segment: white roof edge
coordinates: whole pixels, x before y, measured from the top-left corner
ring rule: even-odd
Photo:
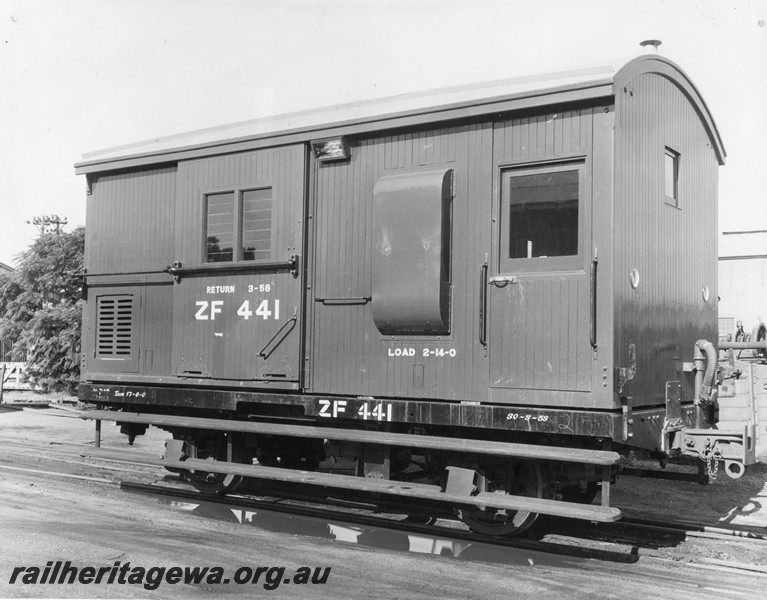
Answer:
[[[231,140],[261,137],[271,133],[297,131],[341,123],[384,117],[401,113],[437,110],[441,107],[467,105],[481,101],[488,101],[539,94],[566,87],[575,89],[603,84],[611,84],[616,73],[629,61],[622,61],[564,71],[451,87],[429,91],[408,93],[386,98],[363,101],[250,120],[167,136],[83,154],[83,161],[78,165],[124,159],[135,156],[166,152],[174,149],[222,143]]]

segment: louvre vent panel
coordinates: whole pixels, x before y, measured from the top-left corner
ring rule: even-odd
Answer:
[[[110,296],[98,298],[96,353],[97,358],[128,358],[132,354],[134,330],[134,296]]]

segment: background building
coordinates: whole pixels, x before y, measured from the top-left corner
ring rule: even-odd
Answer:
[[[723,231],[719,241],[719,323],[720,335],[735,334],[737,321],[741,321],[746,334],[750,334],[757,325],[767,319],[767,312],[762,294],[767,287],[767,230]]]

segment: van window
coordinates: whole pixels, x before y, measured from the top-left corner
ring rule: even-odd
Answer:
[[[547,172],[510,177],[508,188],[509,233],[508,258],[539,258],[578,255],[579,174],[577,170],[555,172]]]

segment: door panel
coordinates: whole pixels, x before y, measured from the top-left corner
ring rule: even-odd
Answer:
[[[523,165],[501,170],[499,213],[495,238],[497,242],[496,255],[489,283],[488,337],[491,387],[527,390],[589,391],[591,387],[591,291],[589,266],[591,242],[591,201],[585,159],[538,165]]]
[[[186,226],[177,232],[177,250],[184,260],[171,271],[178,277],[173,292],[173,332],[172,373],[181,377],[248,381],[248,387],[286,382],[292,387],[298,387],[301,371],[302,283],[301,270],[305,197],[305,149],[300,145],[182,163],[179,168],[181,182],[177,199],[177,210]]]
[[[480,334],[480,265],[486,263],[490,236],[492,181],[492,124],[486,123],[457,128],[407,132],[402,134],[358,140],[352,147],[350,160],[314,165],[313,185],[314,259],[311,285],[312,313],[308,392],[362,395],[378,397],[430,398],[480,402],[487,400],[487,358]]]

